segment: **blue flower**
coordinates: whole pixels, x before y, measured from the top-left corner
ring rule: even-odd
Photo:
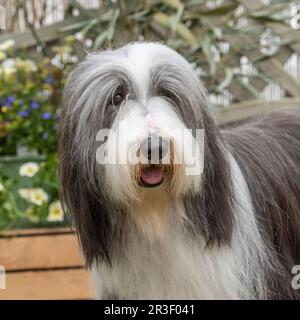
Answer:
[[[52,84],[54,81],[54,77],[52,75],[48,75],[45,80],[46,83],[48,84]]]
[[[17,114],[20,116],[24,118],[29,116],[29,112],[27,111],[21,111]]]
[[[46,112],[42,114],[42,118],[46,120],[52,119],[51,118],[52,116],[50,112]]]
[[[39,104],[37,101],[32,101],[31,104],[31,108],[34,109],[38,109],[40,105]]]
[[[15,101],[15,97],[14,96],[10,96],[6,99],[7,103],[11,104]]]
[[[1,104],[6,105],[4,106],[10,107],[15,100],[15,97],[13,96],[9,96],[9,97],[4,99]]]
[[[44,132],[43,134],[43,138],[44,140],[48,140],[49,135],[48,132]]]

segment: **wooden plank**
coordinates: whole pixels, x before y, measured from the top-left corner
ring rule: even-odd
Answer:
[[[61,22],[53,24],[52,25],[36,29],[37,36],[45,43],[54,41],[60,38],[61,34],[59,34],[59,30],[69,24],[72,24],[83,20],[80,16],[75,18],[69,18]],[[33,36],[30,30],[29,31],[14,33],[6,33],[0,36],[0,43],[8,39],[13,39],[15,42],[15,48],[17,49],[31,47],[36,45],[36,40]]]
[[[83,259],[81,258],[76,236],[73,234],[64,234],[60,235],[43,235],[31,237],[3,238],[0,239],[0,265],[3,265],[7,271],[14,270],[49,269],[53,268],[74,267],[78,267],[83,265]]]
[[[253,45],[257,39],[252,36],[244,34],[224,34],[224,39],[242,55],[247,56],[252,63],[261,59],[264,55],[257,47]],[[275,62],[276,67],[273,71],[274,77],[268,71],[267,76],[272,77],[277,80],[279,71],[277,66],[279,65],[280,73],[283,69],[280,64],[283,63],[291,56],[292,52],[289,48],[282,46],[276,54],[276,55],[266,60],[258,61],[256,65],[261,71],[272,68]],[[228,89],[238,101],[250,100],[255,97],[251,91],[244,87],[237,81],[232,81],[228,87]],[[295,79],[283,71],[283,73],[279,79],[281,85],[284,81],[284,86],[289,94],[292,96],[298,96],[299,85]],[[259,93],[268,83],[259,78],[254,78],[249,82]],[[211,19],[206,22],[211,27],[216,24],[215,19]],[[234,60],[238,63],[239,63],[237,55]],[[220,79],[224,78],[223,74]]]
[[[287,92],[290,96],[298,96],[300,93],[300,82],[295,79],[284,71],[282,64],[289,58],[292,52],[287,46],[285,47],[281,47],[275,57],[262,61],[257,63],[258,68],[267,75],[276,80]],[[295,41],[300,39],[300,35],[299,31],[294,30],[287,26],[281,25],[283,24],[270,23],[269,27],[277,34],[281,36],[284,41]],[[245,46],[247,43],[251,45],[251,37],[247,35],[238,35],[234,37],[229,35],[227,41],[233,45],[238,47]],[[247,1],[243,0],[237,0],[247,8],[251,10],[257,10],[263,6],[262,2],[258,0]],[[257,48],[244,53],[252,62],[259,59],[264,55]],[[259,91],[265,86],[262,81],[258,80],[250,83]],[[300,47],[297,42],[294,42],[289,46],[293,51],[300,52]]]
[[[52,227],[47,228],[43,228],[25,229],[18,229],[6,230],[1,233],[0,234],[0,239],[4,237],[6,237],[4,238],[10,237],[33,236],[38,235],[63,234],[71,234],[75,232],[68,227]]]
[[[295,30],[290,27],[286,25],[272,22],[268,22],[267,25],[272,31],[280,36],[283,41],[291,42],[291,43],[287,45],[293,51],[299,54],[300,54],[300,42],[295,40],[300,40],[300,34],[299,30]]]
[[[273,57],[266,60],[263,60],[256,63],[257,68],[261,70],[265,74],[270,77],[276,80],[286,91],[289,95],[294,96],[299,96],[300,92],[300,82],[296,79],[289,75],[284,69],[282,65],[283,61],[279,61],[277,58]],[[241,45],[245,46],[247,43],[251,43],[252,38],[246,35],[243,35],[234,37],[232,36],[227,36],[226,39],[229,43],[238,48],[236,49],[241,49]],[[252,62],[255,56],[257,58],[260,54],[259,50],[255,49],[255,50],[241,52],[251,60]],[[290,55],[286,48],[280,49],[287,51],[281,55],[281,59],[283,60],[287,59]],[[256,54],[257,50],[259,52]]]
[[[83,269],[73,269],[69,270],[42,271],[36,272],[25,272],[7,273],[6,280],[6,290],[0,290],[0,300],[9,300],[14,299],[18,300],[25,299],[35,300],[48,299],[53,299],[57,300],[64,299],[92,299],[94,296],[89,273]]]
[[[216,114],[216,119],[219,125],[225,124],[231,122],[237,121],[260,114],[268,113],[270,112],[292,108],[296,108],[296,107],[300,108],[300,97],[296,98],[287,98],[280,100],[276,101],[254,100],[250,101],[246,101],[242,103],[234,104],[227,108],[223,108],[219,110]]]
[[[69,17],[64,20],[63,21],[39,28],[35,29],[36,34],[39,39],[44,43],[53,42],[61,38],[61,35],[66,35],[59,32],[64,27],[68,26],[81,21],[90,19],[86,16],[81,15],[77,17]],[[15,49],[26,48],[31,47],[36,45],[36,40],[32,34],[31,30],[28,30],[24,32],[10,33],[6,33],[0,36],[0,43],[8,39],[12,39],[15,40]],[[91,17],[95,17],[101,13],[102,13],[104,8],[99,9],[93,9],[87,10]]]
[[[257,64],[258,68],[262,70],[265,74],[276,80],[276,82],[280,84],[286,91],[289,95],[294,96],[296,97],[300,95],[300,81],[294,78],[287,73],[284,69],[281,63],[276,59],[273,58],[268,60],[262,61]]]
[[[291,49],[299,55],[300,55],[300,42],[298,42],[290,45]]]
[[[263,3],[259,0],[237,0],[239,3],[243,5],[247,8],[251,10],[257,10],[263,7]]]

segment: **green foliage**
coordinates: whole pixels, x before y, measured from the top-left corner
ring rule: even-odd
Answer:
[[[261,45],[261,36],[270,26],[270,22],[288,26],[292,16],[288,9],[292,2],[288,0],[274,0],[267,6],[253,8],[259,1],[255,0],[251,1],[223,0],[220,5],[213,4],[217,1],[195,0],[131,0],[103,1],[103,5],[100,10],[89,11],[84,8],[75,0],[70,0],[71,7],[77,9],[84,20],[65,27],[61,31],[78,35],[78,40],[91,39],[93,44],[89,50],[97,50],[108,47],[114,47],[132,41],[141,40],[162,41],[180,52],[197,67],[209,93],[219,93],[220,87],[223,91],[234,82],[248,91],[251,96],[256,97],[256,93],[248,82],[244,86],[245,75],[238,70],[240,56],[244,54],[257,56]],[[270,51],[274,46],[271,34],[265,45],[267,50],[261,53],[257,59],[258,61],[276,54],[278,50],[285,42],[275,39],[275,49]],[[268,85],[269,79],[258,69],[256,76],[260,77]],[[229,44],[228,50],[223,50],[225,43]],[[239,5],[243,3],[243,8]],[[247,45],[244,44],[246,38]],[[233,71],[229,74],[229,69]],[[271,80],[276,82],[276,78]]]
[[[10,40],[0,44],[0,229],[7,227],[32,225],[32,223],[40,225],[46,224],[61,224],[63,220],[62,206],[58,200],[57,169],[57,134],[59,114],[59,107],[65,78],[73,64],[74,59],[72,46],[74,38],[68,37],[63,45],[52,47],[54,56],[52,60],[45,58],[38,63],[27,58],[25,52],[16,53],[13,49],[14,42]]]

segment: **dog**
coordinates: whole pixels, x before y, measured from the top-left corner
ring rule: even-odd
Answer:
[[[59,164],[60,190],[66,213],[72,215],[86,265],[90,268],[98,299],[298,299],[300,294],[292,285],[292,267],[300,263],[300,109],[276,112],[219,128],[209,110],[206,92],[193,67],[177,52],[161,43],[133,42],[117,49],[89,54],[70,74],[64,92],[59,134]],[[195,165],[190,161],[193,156],[184,157],[187,152],[180,139],[195,152]],[[137,161],[112,161],[129,153]],[[174,128],[180,132],[187,130],[190,134],[187,139],[181,139]],[[184,158],[174,163],[175,156],[182,153]],[[204,133],[197,137],[196,130]],[[127,128],[125,132],[120,125]]]

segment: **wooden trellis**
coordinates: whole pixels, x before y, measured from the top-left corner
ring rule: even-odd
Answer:
[[[240,77],[233,77],[221,91],[227,92],[230,95],[229,104],[242,102],[257,99],[259,94],[271,83],[278,85],[283,91],[283,96],[287,98],[296,98],[300,96],[300,83],[299,79],[300,71],[300,58],[294,68],[299,68],[298,77],[287,72],[284,66],[288,60],[293,54],[300,55],[300,31],[292,28],[287,24],[269,21],[263,23],[274,34],[280,37],[280,44],[276,53],[271,55],[263,53],[260,46],[260,38],[261,34],[241,32],[229,33],[224,32],[221,39],[230,45],[230,51],[220,58],[226,67],[218,68],[213,76],[208,81],[204,78],[205,86],[215,88],[223,84],[226,77],[226,68],[234,69],[240,66],[241,57],[247,57],[250,65],[254,67],[258,72],[260,76],[249,76],[247,84],[243,82]],[[85,16],[69,17],[63,21],[47,26],[42,27],[35,30],[35,37],[30,30],[21,33],[11,34],[5,34],[0,37],[0,43],[9,38],[14,38],[16,42],[16,48],[26,48],[36,57],[42,55],[36,51],[37,38],[46,44],[53,44],[60,41],[62,36],[61,29],[66,26],[73,24],[88,18]],[[155,20],[155,10],[153,15],[153,19],[149,25],[152,30],[150,35],[152,40],[166,40],[172,37],[172,19],[162,24]],[[228,6],[232,5],[235,7],[242,6],[244,9],[258,12],[267,8],[261,0],[221,0],[222,6]],[[227,18],[225,13],[224,16],[218,15],[200,16],[204,23],[211,30],[218,28],[222,29]],[[194,40],[199,41],[206,35],[204,30],[195,24],[190,29]],[[113,40],[117,43],[133,40],[133,36],[124,37],[124,34],[117,29],[115,37]],[[206,70],[209,69],[205,54],[198,50],[197,53],[197,62],[201,62],[206,63]],[[84,51],[81,43],[75,42],[76,53],[81,59],[84,55]],[[97,17],[109,8],[104,7],[96,10],[90,10],[93,17]],[[166,17],[175,17],[170,14],[168,10],[163,13]],[[178,49],[184,54],[189,53],[189,49]],[[149,0],[144,3],[158,3],[162,1]],[[128,10],[133,9],[129,6],[133,3],[128,1]],[[122,28],[122,26],[117,24],[116,28]],[[180,31],[177,30],[178,36],[180,39]],[[300,1],[292,1],[296,4],[299,2],[300,7]],[[294,104],[295,99],[292,99],[292,104]],[[180,1],[184,4],[188,1]],[[248,114],[245,109],[245,116]],[[195,10],[199,10],[197,6]]]
[[[286,72],[284,68],[284,64],[294,52],[295,53],[300,54],[300,30],[294,30],[289,26],[282,24],[269,22],[267,25],[277,36],[278,34],[287,45],[280,46],[277,53],[269,57],[263,54],[258,46],[253,46],[254,43],[259,43],[258,35],[247,35],[245,34],[224,36],[231,46],[235,48],[238,53],[237,57],[232,57],[233,64],[237,62],[240,56],[246,56],[253,64],[258,69],[268,78],[272,79],[276,83],[280,85],[286,92],[286,96],[295,97],[300,96],[300,81]],[[253,99],[254,95],[241,84],[235,81],[228,88],[237,101],[243,101]],[[249,1],[245,0],[237,0],[248,9],[257,9],[263,6],[260,0],[253,0]],[[260,78],[250,81],[250,83],[259,93],[269,83]]]

